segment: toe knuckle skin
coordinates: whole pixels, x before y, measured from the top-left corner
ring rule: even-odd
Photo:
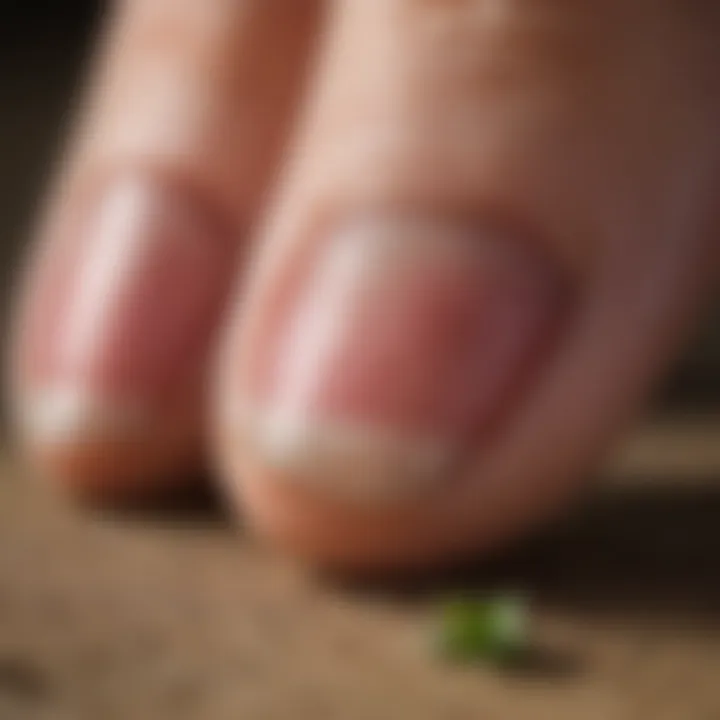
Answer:
[[[588,0],[373,0],[341,4],[337,32],[331,43],[312,118],[298,144],[301,160],[296,166],[307,196],[321,198],[321,203],[367,206],[383,203],[436,205],[447,210],[479,215],[487,211],[520,216],[528,224],[546,227],[569,256],[576,236],[588,237],[588,248],[607,223],[608,207],[620,214],[641,187],[650,199],[680,153],[689,156],[688,137],[699,147],[705,142],[717,113],[708,111],[709,93],[696,93],[698,82],[708,82],[710,64],[703,70],[700,40],[706,36],[692,23],[678,21],[683,12],[675,1],[617,0],[601,3]],[[572,264],[585,265],[590,261],[572,256]]]

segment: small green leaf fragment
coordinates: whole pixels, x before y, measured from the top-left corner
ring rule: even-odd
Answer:
[[[484,661],[499,665],[513,662],[527,647],[528,608],[525,599],[515,596],[499,596],[485,599],[459,599],[449,602],[443,609],[440,632],[440,650],[445,656],[462,661]]]

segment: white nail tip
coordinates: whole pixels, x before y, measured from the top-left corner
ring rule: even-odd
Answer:
[[[357,423],[349,424],[275,412],[253,412],[244,414],[231,425],[245,437],[268,465],[282,471],[285,478],[296,483],[314,486],[336,495],[344,495],[359,500],[375,500],[413,494],[438,485],[450,471],[456,454],[451,446],[436,439],[399,436],[391,430]]]
[[[59,445],[86,442],[107,438],[114,439],[136,436],[142,432],[146,425],[146,416],[141,408],[126,402],[120,403],[101,397],[87,390],[71,387],[61,387],[36,393],[22,402],[19,419],[22,431],[33,442],[45,445]]]

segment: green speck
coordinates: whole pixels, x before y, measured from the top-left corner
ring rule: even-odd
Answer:
[[[496,665],[504,665],[511,664],[518,659],[527,648],[528,607],[524,599],[517,596],[499,596],[487,598],[451,600],[444,608],[442,613],[439,642],[441,653],[454,660],[469,662],[481,661]]]

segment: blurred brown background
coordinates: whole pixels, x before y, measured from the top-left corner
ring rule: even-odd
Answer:
[[[696,340],[657,398],[653,414],[612,461],[584,511],[500,559],[420,583],[389,582],[378,588],[348,588],[307,576],[256,548],[216,508],[194,500],[138,516],[103,518],[69,509],[41,489],[5,454],[0,472],[0,720],[31,718],[296,718],[482,718],[486,719],[711,720],[720,717],[720,572],[720,312],[710,313]],[[30,3],[5,1],[0,31],[0,269],[6,309],[17,259],[26,241],[36,204],[65,128],[98,10],[96,3]],[[456,669],[434,659],[426,641],[438,598],[461,588],[518,587],[532,598],[536,652],[533,661],[514,676],[479,668]]]

